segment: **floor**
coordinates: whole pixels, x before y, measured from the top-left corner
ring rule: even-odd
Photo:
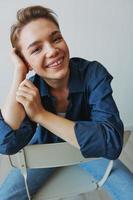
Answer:
[[[121,153],[120,159],[126,164],[129,169],[133,172],[133,158],[132,153],[133,139],[133,135],[132,133],[126,145],[123,150],[122,155]],[[110,198],[105,191],[101,190],[94,192],[88,194],[82,195],[67,199],[63,199],[66,200],[111,200]],[[10,170],[11,169],[9,161],[7,156],[0,155],[0,183],[2,183],[5,177]]]

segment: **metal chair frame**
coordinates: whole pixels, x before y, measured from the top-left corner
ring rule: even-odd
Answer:
[[[47,200],[53,200],[76,195],[83,193],[86,193],[94,190],[98,190],[105,182],[110,174],[113,166],[113,160],[110,160],[103,176],[100,180],[96,182],[93,178],[86,173],[86,171],[81,169],[78,164],[89,161],[93,159],[102,159],[100,158],[84,158],[81,153],[80,150],[65,142],[61,143],[43,144],[29,145],[20,150],[18,153],[9,156],[9,159],[12,166],[20,169],[22,174],[24,178],[28,199],[31,200],[31,198],[28,187],[27,182],[27,168],[41,168],[58,167],[62,167],[61,175],[58,173],[54,175],[54,177],[49,184],[45,186],[44,199]],[[129,139],[130,132],[126,133],[124,139],[124,146]],[[40,200],[41,198],[36,197],[32,199]],[[81,184],[77,184],[77,179],[79,183],[81,180]],[[62,184],[66,184],[64,188]],[[63,187],[62,192],[61,188]],[[52,193],[51,195],[51,191],[53,191]],[[74,178],[71,177],[74,176]],[[53,189],[50,188],[53,187]]]

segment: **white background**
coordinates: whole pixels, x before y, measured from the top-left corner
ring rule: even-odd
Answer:
[[[1,107],[7,94],[8,93],[12,78],[13,68],[9,55],[11,46],[9,37],[11,24],[15,22],[16,11],[21,8],[26,6],[40,4],[52,8],[57,13],[62,32],[70,48],[71,56],[77,56],[86,58],[89,60],[97,60],[103,64],[114,77],[112,85],[114,91],[113,95],[120,111],[121,118],[124,122],[125,126],[129,126],[133,127],[133,56],[133,0],[83,0],[41,0],[34,1],[36,0],[0,0],[0,107]]]

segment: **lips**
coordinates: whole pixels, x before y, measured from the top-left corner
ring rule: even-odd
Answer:
[[[59,58],[55,60],[52,61],[46,65],[46,67],[51,68],[55,68],[63,62],[64,58],[62,57],[60,58]]]

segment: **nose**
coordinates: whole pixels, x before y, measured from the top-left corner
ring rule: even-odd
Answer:
[[[47,44],[44,49],[45,49],[45,55],[47,58],[52,57],[53,57],[57,56],[59,52],[58,48],[56,48],[50,44]]]

